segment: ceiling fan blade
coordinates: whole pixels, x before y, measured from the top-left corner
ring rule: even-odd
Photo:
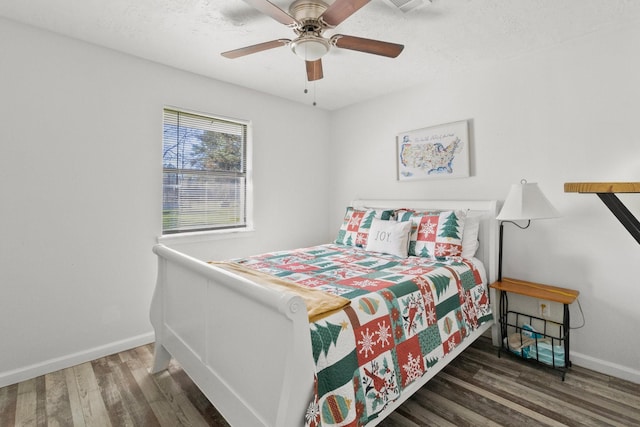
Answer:
[[[352,36],[337,34],[331,37],[331,43],[338,48],[348,49],[368,53],[394,58],[400,54],[404,48],[404,45],[399,44]]]
[[[329,6],[321,16],[321,19],[330,26],[334,27],[338,25],[350,16],[369,2],[371,0],[337,0]]]
[[[290,15],[274,4],[267,0],[243,0],[248,4],[265,14],[271,17],[277,21],[285,25],[290,26],[294,26],[299,23]]]
[[[233,59],[255,53],[270,49],[279,47],[287,45],[292,41],[288,39],[278,39],[241,48],[221,53],[221,55],[227,58]]]
[[[323,72],[321,59],[314,61],[306,61],[307,80],[312,81],[319,80],[323,78]]]

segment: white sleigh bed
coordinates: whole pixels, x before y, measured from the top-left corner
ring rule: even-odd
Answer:
[[[150,313],[156,337],[153,372],[165,370],[172,356],[231,425],[243,427],[256,426],[297,427],[303,424],[308,406],[313,397],[315,368],[308,316],[304,300],[294,293],[274,290],[214,265],[201,261],[159,244],[152,248],[158,257],[158,276]],[[479,247],[475,255],[485,266],[487,284],[496,279],[498,250],[496,219],[498,202],[453,200],[437,201],[359,200],[352,203],[352,207],[369,207],[393,209],[408,208],[419,210],[468,210],[469,214],[480,217]],[[376,425],[443,368],[441,363],[412,383],[368,425]],[[449,361],[494,325],[492,320],[478,327],[446,357]],[[493,328],[494,345],[497,341],[497,331]]]

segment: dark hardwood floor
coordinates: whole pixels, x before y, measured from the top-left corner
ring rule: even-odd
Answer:
[[[499,359],[489,339],[482,337],[381,424],[385,427],[412,426],[640,426],[640,385],[628,382],[574,366],[567,374],[564,383],[558,372],[504,355]],[[154,375],[147,373],[152,361],[153,345],[147,345],[0,389],[0,426],[135,426],[229,426],[176,363],[172,362],[168,370]]]

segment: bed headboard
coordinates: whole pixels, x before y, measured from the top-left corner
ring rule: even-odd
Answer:
[[[484,263],[487,273],[488,284],[494,282],[497,278],[498,254],[498,232],[496,216],[498,215],[498,208],[496,200],[390,200],[368,199],[359,199],[351,202],[351,206],[355,208],[374,208],[397,209],[405,208],[419,210],[469,210],[469,213],[480,217],[479,242],[480,245],[475,256]]]

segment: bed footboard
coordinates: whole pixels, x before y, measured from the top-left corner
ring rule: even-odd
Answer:
[[[314,369],[307,311],[303,300],[295,294],[275,291],[256,284],[246,279],[161,245],[157,245],[152,249],[158,255],[158,279],[151,306],[151,321],[155,330],[156,344],[153,373],[165,369],[173,356],[185,371],[230,424],[241,426],[299,426],[303,423],[306,407],[312,396]]]

